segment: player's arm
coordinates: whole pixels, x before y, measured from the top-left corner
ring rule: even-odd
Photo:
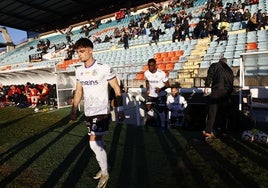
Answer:
[[[170,85],[169,80],[168,80],[164,82],[164,86],[161,88],[160,89],[161,91],[165,91],[166,89],[170,87]]]
[[[73,103],[71,111],[71,115],[70,119],[72,120],[76,120],[77,116],[77,112],[78,106],[82,98],[83,91],[82,84],[78,81],[76,84],[76,88],[73,100]]]
[[[126,118],[125,117],[123,110],[124,110],[123,107],[123,99],[120,86],[119,85],[116,77],[114,78],[113,79],[109,81],[110,86],[114,89],[116,98],[115,101],[118,113],[118,118],[121,122],[122,121]]]
[[[150,91],[150,85],[148,80],[146,80],[146,94],[149,95]]]

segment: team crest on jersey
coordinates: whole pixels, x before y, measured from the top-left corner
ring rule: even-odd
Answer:
[[[96,76],[97,75],[97,71],[94,69],[92,73],[92,76]]]

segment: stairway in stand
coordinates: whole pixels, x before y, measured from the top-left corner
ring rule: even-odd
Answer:
[[[178,77],[176,81],[180,83],[181,87],[186,88],[190,88],[195,87],[196,84],[195,83],[197,76],[198,78],[198,73],[200,65],[200,63],[202,59],[206,53],[207,48],[208,49],[210,41],[210,38],[206,38],[202,39],[198,39],[198,41],[194,48],[191,52],[189,56],[187,57],[187,61],[183,63],[183,69],[179,70],[178,75]]]

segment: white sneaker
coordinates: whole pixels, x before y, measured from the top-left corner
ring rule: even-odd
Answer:
[[[101,170],[99,170],[93,178],[94,179],[100,179],[101,177]]]
[[[105,188],[107,184],[109,178],[109,174],[105,175],[101,175],[101,177],[97,186],[97,188]]]

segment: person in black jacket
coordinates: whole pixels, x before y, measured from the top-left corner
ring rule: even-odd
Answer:
[[[231,95],[233,90],[233,84],[234,78],[232,69],[228,66],[226,58],[222,57],[218,63],[212,63],[208,70],[207,75],[205,82],[205,86],[204,93],[207,94],[209,93],[209,87],[211,86],[210,102],[207,116],[207,120],[205,128],[203,134],[206,138],[210,138],[214,137],[213,130],[214,122],[222,136],[226,136],[227,122],[230,110],[231,99]],[[215,123],[216,116],[222,118],[221,121],[218,121]]]

